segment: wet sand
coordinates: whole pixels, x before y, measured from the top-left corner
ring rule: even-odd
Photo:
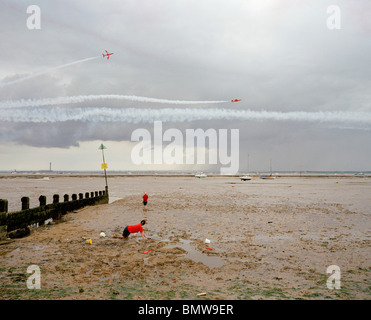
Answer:
[[[371,179],[358,177],[308,178],[293,177],[264,180],[257,178],[245,182],[233,177],[208,177],[204,179],[189,177],[109,177],[111,203],[82,209],[64,216],[60,222],[38,228],[29,237],[3,242],[0,246],[0,299],[251,299],[371,299],[371,255],[370,251]],[[60,187],[73,186],[77,191],[91,186],[93,191],[103,183],[99,177],[90,179],[88,183],[86,178],[61,177],[42,182],[50,185],[36,187],[41,192],[57,185],[61,195],[69,191]],[[138,223],[145,217],[149,223],[143,229],[150,240],[142,241],[140,234],[131,234],[129,240],[113,239],[112,234],[121,234],[125,225]],[[41,273],[41,290],[27,290],[27,268],[30,264],[39,266]],[[327,268],[332,265],[339,266],[341,273],[341,288],[329,290],[326,284],[328,277]],[[144,191],[150,195],[147,210],[143,210],[141,197]],[[14,189],[22,181],[7,181]],[[86,243],[86,239],[92,239],[92,245]],[[99,237],[102,230],[107,237]],[[206,291],[205,297],[196,295]],[[210,240],[209,244],[204,243],[205,238]]]

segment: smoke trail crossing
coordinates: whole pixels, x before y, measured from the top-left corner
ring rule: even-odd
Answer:
[[[150,123],[154,121],[173,122],[183,122],[199,120],[237,120],[264,121],[268,120],[275,121],[301,121],[305,122],[362,124],[371,127],[371,112],[346,112],[342,111],[334,112],[306,112],[302,111],[286,112],[261,111],[211,108],[204,109],[196,108],[163,108],[159,109],[139,108],[93,108],[89,107],[85,108],[45,107],[30,107],[26,108],[1,108],[0,121],[16,122],[51,123],[70,121],[97,122],[115,122],[138,123]]]
[[[194,101],[176,100],[162,99],[143,97],[130,95],[104,94],[102,95],[88,95],[72,96],[52,98],[47,98],[35,100],[31,99],[26,100],[10,101],[6,101],[0,102],[0,108],[15,107],[33,107],[63,105],[79,103],[88,102],[92,102],[102,100],[125,100],[139,102],[151,103],[172,104],[178,105],[185,104],[209,104],[228,103],[232,101]]]
[[[68,63],[58,66],[50,68],[40,72],[33,73],[27,76],[11,81],[3,83],[0,83],[0,87],[2,87],[18,83],[23,81],[28,80],[47,73],[52,71],[67,67],[73,65],[85,62],[99,58],[101,57],[99,56],[95,56],[97,57],[92,57],[83,59]]]

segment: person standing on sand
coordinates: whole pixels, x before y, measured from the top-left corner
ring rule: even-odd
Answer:
[[[147,219],[143,219],[139,224],[127,226],[124,229],[122,236],[114,234],[112,238],[128,239],[128,237],[131,233],[135,233],[140,232],[142,236],[143,240],[148,240],[148,239],[144,233],[143,230],[143,225],[147,224]]]
[[[145,209],[148,201],[148,196],[146,192],[145,192],[143,196],[143,203]]]

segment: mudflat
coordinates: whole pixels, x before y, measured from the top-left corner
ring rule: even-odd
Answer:
[[[273,180],[265,180],[255,177],[250,181],[241,182],[237,177],[209,177],[202,179],[191,177],[167,177],[146,176],[142,177],[109,177],[110,204],[88,207],[66,214],[61,220],[35,229],[28,237],[2,242],[0,246],[0,299],[216,299],[371,299],[371,254],[370,250],[371,238],[371,179],[366,177],[279,177]],[[144,242],[139,234],[131,234],[128,240],[112,238],[113,234],[121,234],[126,225],[137,224],[144,218],[149,219],[143,230],[149,239]],[[48,189],[59,184],[60,194],[64,192],[63,185],[72,186],[78,191],[88,178],[70,177],[68,181],[61,177],[46,181]],[[31,264],[40,268],[40,289],[27,289],[27,281],[31,275],[26,271]],[[327,272],[328,266],[338,266],[340,273],[340,289],[327,287],[331,274]],[[149,196],[147,208],[142,205],[142,196],[145,191]],[[97,177],[87,183],[93,186]],[[42,192],[43,186],[38,185],[38,191]],[[99,236],[102,231],[106,237]]]

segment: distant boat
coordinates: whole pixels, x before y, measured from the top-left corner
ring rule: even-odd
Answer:
[[[203,173],[198,173],[194,176],[198,178],[203,178],[207,177],[207,175]]]
[[[275,179],[275,178],[272,174],[272,161],[270,158],[270,175],[264,175],[260,177],[263,179]]]
[[[275,177],[271,175],[265,175],[261,176],[261,179],[275,179]]]
[[[252,179],[252,177],[248,175],[243,175],[245,176],[240,177],[241,181],[253,180]]]
[[[240,176],[241,181],[245,181],[252,180],[252,177],[247,174],[248,175],[245,175],[241,177]],[[248,173],[249,171],[249,153],[248,155]]]

